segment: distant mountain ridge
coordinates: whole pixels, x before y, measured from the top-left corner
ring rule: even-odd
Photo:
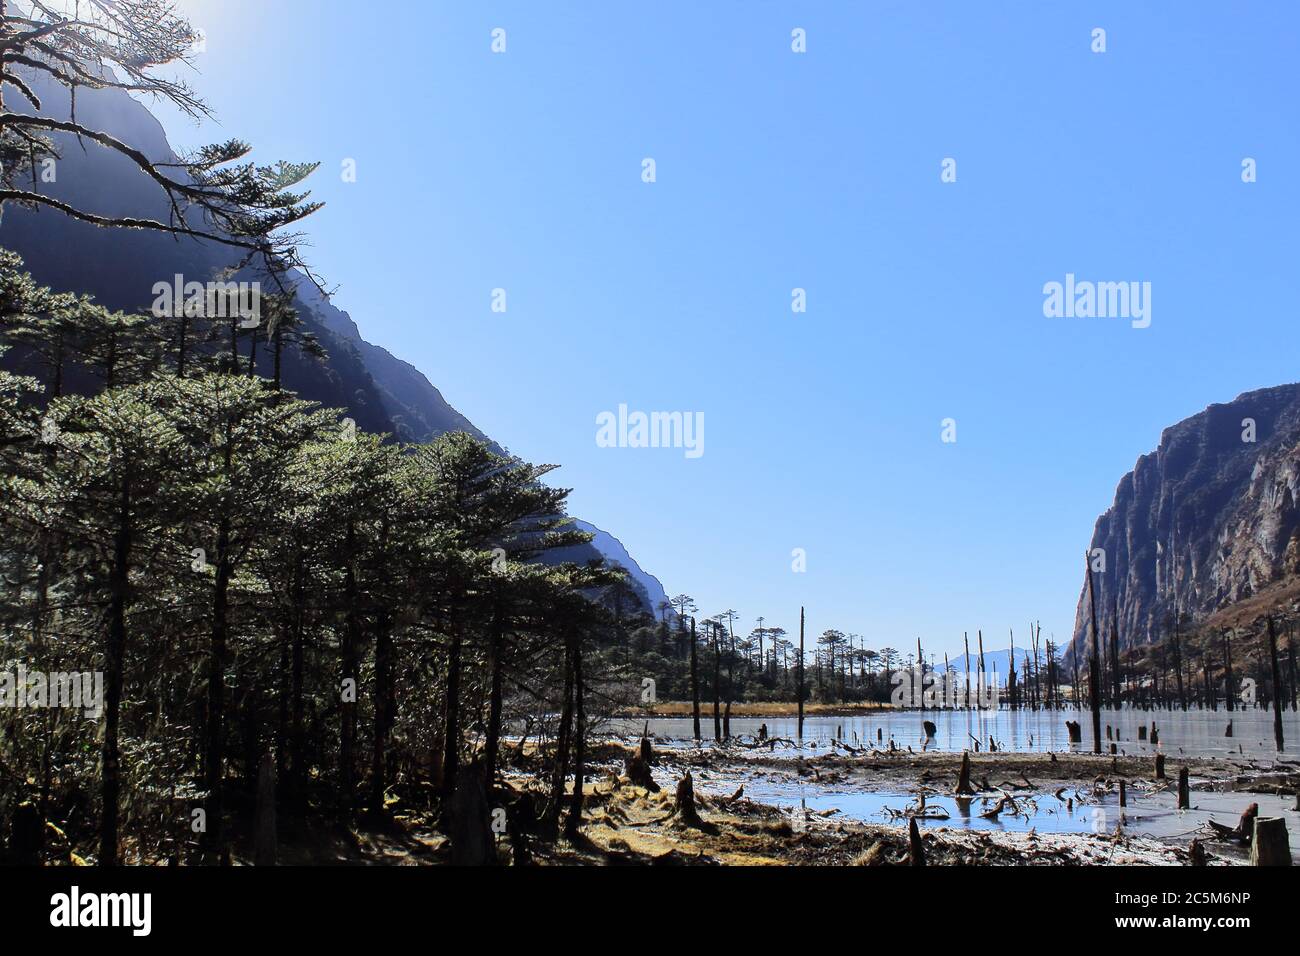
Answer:
[[[236,258],[229,248],[149,231],[103,230],[47,209],[31,210],[8,205],[0,222],[0,244],[22,256],[35,280],[56,290],[91,294],[104,307],[135,313],[150,306],[154,284],[180,274],[191,280],[206,281]],[[308,329],[317,335],[330,356],[324,365],[287,352],[284,359],[284,386],[324,405],[346,409],[360,428],[393,434],[403,441],[425,442],[447,432],[462,431],[488,443],[498,454],[506,452],[453,407],[417,368],[364,339],[353,317],[334,306],[307,277],[295,273],[298,307]],[[63,133],[53,135],[60,151],[55,182],[39,186],[46,193],[102,215],[146,217],[166,221],[169,214],[162,193],[126,158],[92,144],[84,147]],[[162,126],[146,107],[119,90],[78,90],[76,112],[80,123],[109,133],[158,163],[176,161]],[[581,561],[607,557],[628,570],[649,614],[657,614],[657,603],[665,598],[662,586],[641,568],[617,539],[584,523],[583,528],[597,533],[591,545],[564,550],[563,559]],[[42,101],[42,114],[66,120],[71,114],[70,94],[43,74],[29,74],[29,81]],[[7,91],[9,109],[37,112],[17,91]]]
[[[1159,641],[1169,632],[1176,612],[1183,630],[1226,608],[1280,588],[1300,570],[1300,383],[1249,391],[1224,404],[1215,404],[1165,430],[1155,451],[1142,457],[1117,486],[1114,503],[1097,521],[1089,548],[1104,552],[1106,571],[1095,574],[1098,617],[1103,638],[1109,640],[1112,607],[1117,611],[1121,647],[1131,647]],[[1077,606],[1072,648],[1083,649],[1089,618],[1086,579]]]

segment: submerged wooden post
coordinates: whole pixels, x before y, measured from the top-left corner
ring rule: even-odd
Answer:
[[[1282,818],[1272,818],[1256,817],[1254,824],[1254,833],[1251,842],[1251,865],[1256,866],[1291,866],[1291,858],[1286,821]]]
[[[1189,772],[1187,767],[1180,768],[1178,782],[1178,809],[1190,809],[1190,797]]]
[[[1165,755],[1159,752],[1155,757],[1155,779],[1166,779],[1165,772]]]

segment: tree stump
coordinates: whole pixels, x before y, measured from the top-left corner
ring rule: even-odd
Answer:
[[[1066,720],[1066,724],[1069,744],[1081,744],[1081,726],[1079,722]]]
[[[655,762],[654,752],[647,734],[643,734],[639,747],[639,753],[640,757],[648,767],[653,766]]]
[[[1119,782],[1119,805],[1122,809],[1127,806],[1127,796],[1126,783],[1122,778]]]
[[[1208,866],[1208,861],[1207,852],[1200,840],[1194,838],[1189,847],[1189,859],[1190,865],[1199,867]]]
[[[970,767],[969,752],[963,752],[963,758],[958,781],[954,792],[959,795],[974,795],[975,792],[971,785],[970,778]]]
[[[649,763],[645,758],[645,748],[643,747],[640,753],[629,755],[625,761],[625,773],[631,783],[643,788],[652,793],[658,793],[661,789],[653,778]]]
[[[1189,774],[1188,768],[1184,767],[1179,769],[1178,786],[1178,809],[1190,809],[1190,797]]]
[[[684,824],[697,829],[705,830],[710,829],[699,815],[696,807],[693,786],[693,778],[689,769],[676,787],[674,815]]]
[[[1155,757],[1155,779],[1166,779],[1165,770],[1165,755],[1157,753]]]
[[[1142,742],[1146,741],[1148,736],[1148,732],[1146,726],[1144,725],[1138,728],[1138,740]]]
[[[1291,857],[1286,823],[1283,818],[1272,818],[1256,817],[1254,824],[1254,832],[1251,844],[1251,865],[1256,866],[1291,866]]]
[[[916,818],[912,817],[909,822],[909,866],[925,866],[924,848]]]
[[[1234,721],[1230,720],[1227,725],[1225,733],[1225,738],[1233,738],[1233,722]]]
[[[1150,741],[1153,747],[1159,745],[1159,731],[1153,722],[1150,733]]]
[[[260,866],[277,866],[276,776],[275,762],[270,752],[265,752],[262,757],[259,765],[255,815],[255,839],[254,864]]]

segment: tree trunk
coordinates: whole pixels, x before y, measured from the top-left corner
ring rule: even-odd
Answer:
[[[391,672],[392,664],[392,622],[387,610],[378,613],[376,622],[374,663],[375,677],[374,727],[372,746],[371,775],[371,805],[374,812],[381,814],[385,812],[385,794],[387,787],[387,768],[389,735],[395,719],[395,698]]]
[[[565,781],[567,776],[569,751],[573,715],[574,656],[572,635],[566,634],[565,640],[563,697],[560,724],[557,733],[556,757],[552,771],[551,799],[547,808],[546,831],[553,836],[558,832],[559,820],[563,804]]]
[[[721,742],[722,737],[720,693],[721,669],[721,651],[719,635],[715,627],[714,634],[714,649],[715,653],[713,681],[713,715],[715,742]]]
[[[1084,554],[1090,605],[1090,620],[1092,635],[1089,678],[1090,688],[1089,695],[1093,729],[1093,752],[1097,754],[1101,753],[1100,683],[1099,664],[1099,635],[1097,630],[1095,600],[1095,590],[1093,585],[1092,570],[1088,554]]]
[[[502,659],[504,636],[499,602],[494,611],[489,649],[491,680],[488,723],[484,751],[484,787],[490,805],[493,799],[501,729],[503,698],[503,663]]]
[[[804,717],[805,681],[804,651],[805,609],[801,606],[800,625],[800,635],[799,656],[797,664],[798,676],[797,698],[798,702],[798,717],[797,721],[798,733],[798,738],[801,742],[803,735]]]
[[[360,595],[355,571],[356,549],[355,525],[350,520],[347,530],[347,558],[344,587],[347,603],[341,649],[340,712],[341,728],[339,764],[342,811],[350,817],[354,809],[356,796],[355,790],[358,699],[360,691],[360,662],[361,644]]]
[[[306,802],[306,750],[304,716],[304,613],[305,615],[302,559],[299,555],[299,562],[295,571],[294,600],[291,628],[291,722],[290,745],[291,791],[294,805],[302,809]]]
[[[232,572],[229,555],[230,521],[224,514],[219,521],[212,622],[208,666],[205,784],[208,791],[206,807],[205,857],[210,864],[218,862],[224,849],[223,806],[224,746],[224,670],[227,651],[228,625],[228,588]]]
[[[255,807],[255,844],[254,863],[259,866],[273,866],[277,864],[276,774],[275,761],[269,752],[262,755],[258,773],[256,806]]]
[[[566,836],[572,838],[578,834],[581,824],[584,794],[586,721],[585,716],[582,651],[581,638],[574,640],[574,694],[576,710],[574,749],[575,783],[565,830]]]
[[[490,822],[489,806],[483,786],[481,769],[471,765],[458,770],[458,778],[453,782],[450,812],[451,864],[458,866],[483,866],[496,864],[495,841]]]
[[[101,756],[102,765],[100,854],[99,865],[114,866],[118,863],[118,822],[120,785],[119,719],[124,680],[124,668],[127,637],[125,619],[128,601],[130,554],[132,545],[131,492],[128,460],[125,464],[120,488],[118,520],[114,544],[114,561],[110,584],[110,618],[106,662],[105,725]]]
[[[698,682],[696,624],[695,619],[692,617],[690,632],[690,679],[693,707],[693,736],[698,746],[701,739],[700,714],[700,694]]]
[[[456,607],[454,602],[450,614],[451,641],[448,652],[444,723],[444,748],[442,774],[444,805],[448,805],[455,789],[459,763],[460,730],[459,725],[459,709],[461,657],[461,636]]]
[[[1277,647],[1277,641],[1273,618],[1270,616],[1267,621],[1271,667],[1271,692],[1274,717],[1274,732],[1277,751],[1282,751],[1284,747],[1284,739],[1282,713],[1282,704],[1283,690],[1280,675]]]

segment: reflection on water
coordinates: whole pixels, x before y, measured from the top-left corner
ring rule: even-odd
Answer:
[[[946,812],[947,818],[917,818],[921,825],[988,831],[1111,834],[1121,827],[1125,832],[1186,844],[1195,835],[1205,836],[1204,827],[1207,820],[1234,826],[1249,802],[1259,803],[1261,815],[1284,818],[1292,835],[1292,857],[1300,864],[1300,842],[1293,837],[1300,832],[1300,814],[1296,811],[1294,797],[1263,794],[1193,791],[1191,810],[1176,809],[1176,796],[1172,791],[1146,792],[1130,787],[1127,807],[1119,808],[1117,793],[1089,794],[1086,802],[1069,799],[1076,789],[1070,786],[1059,798],[1050,793],[1014,794],[1017,812],[1005,811],[992,818],[984,816],[1000,795],[961,800],[946,794],[927,794],[926,807]],[[837,810],[833,816],[873,823],[906,822],[896,814],[915,805],[915,795],[895,792],[864,792],[838,791],[799,781],[790,783],[756,779],[746,783],[746,795],[759,802],[794,810],[802,806],[814,814]],[[1248,850],[1232,843],[1214,843],[1214,852],[1231,857],[1244,858]]]
[[[921,750],[924,736],[923,721],[932,721],[938,730],[928,748],[949,751],[974,750],[976,738],[985,752],[992,736],[999,750],[1030,752],[1070,750],[1066,720],[1081,723],[1083,744],[1074,749],[1092,750],[1090,711],[1068,709],[1057,711],[909,711],[887,710],[852,716],[810,716],[805,719],[803,741],[805,749],[828,747],[842,730],[842,741],[853,747],[888,747],[891,738],[899,748]],[[1272,710],[1224,711],[1147,711],[1127,709],[1102,711],[1102,751],[1107,754],[1112,738],[1121,754],[1154,752],[1150,740],[1139,740],[1139,727],[1157,726],[1159,733],[1159,749],[1166,753],[1184,753],[1190,756],[1238,753],[1265,757],[1275,755]],[[764,724],[770,737],[797,739],[797,721],[794,717],[731,718],[732,735],[757,735]],[[649,718],[650,731],[658,737],[686,740],[692,736],[692,718]],[[1285,754],[1300,754],[1300,714],[1289,710],[1283,712]],[[639,718],[618,729],[638,734],[644,721]],[[706,743],[711,738],[712,719],[700,721]],[[1233,737],[1224,737],[1229,721],[1233,724]]]

